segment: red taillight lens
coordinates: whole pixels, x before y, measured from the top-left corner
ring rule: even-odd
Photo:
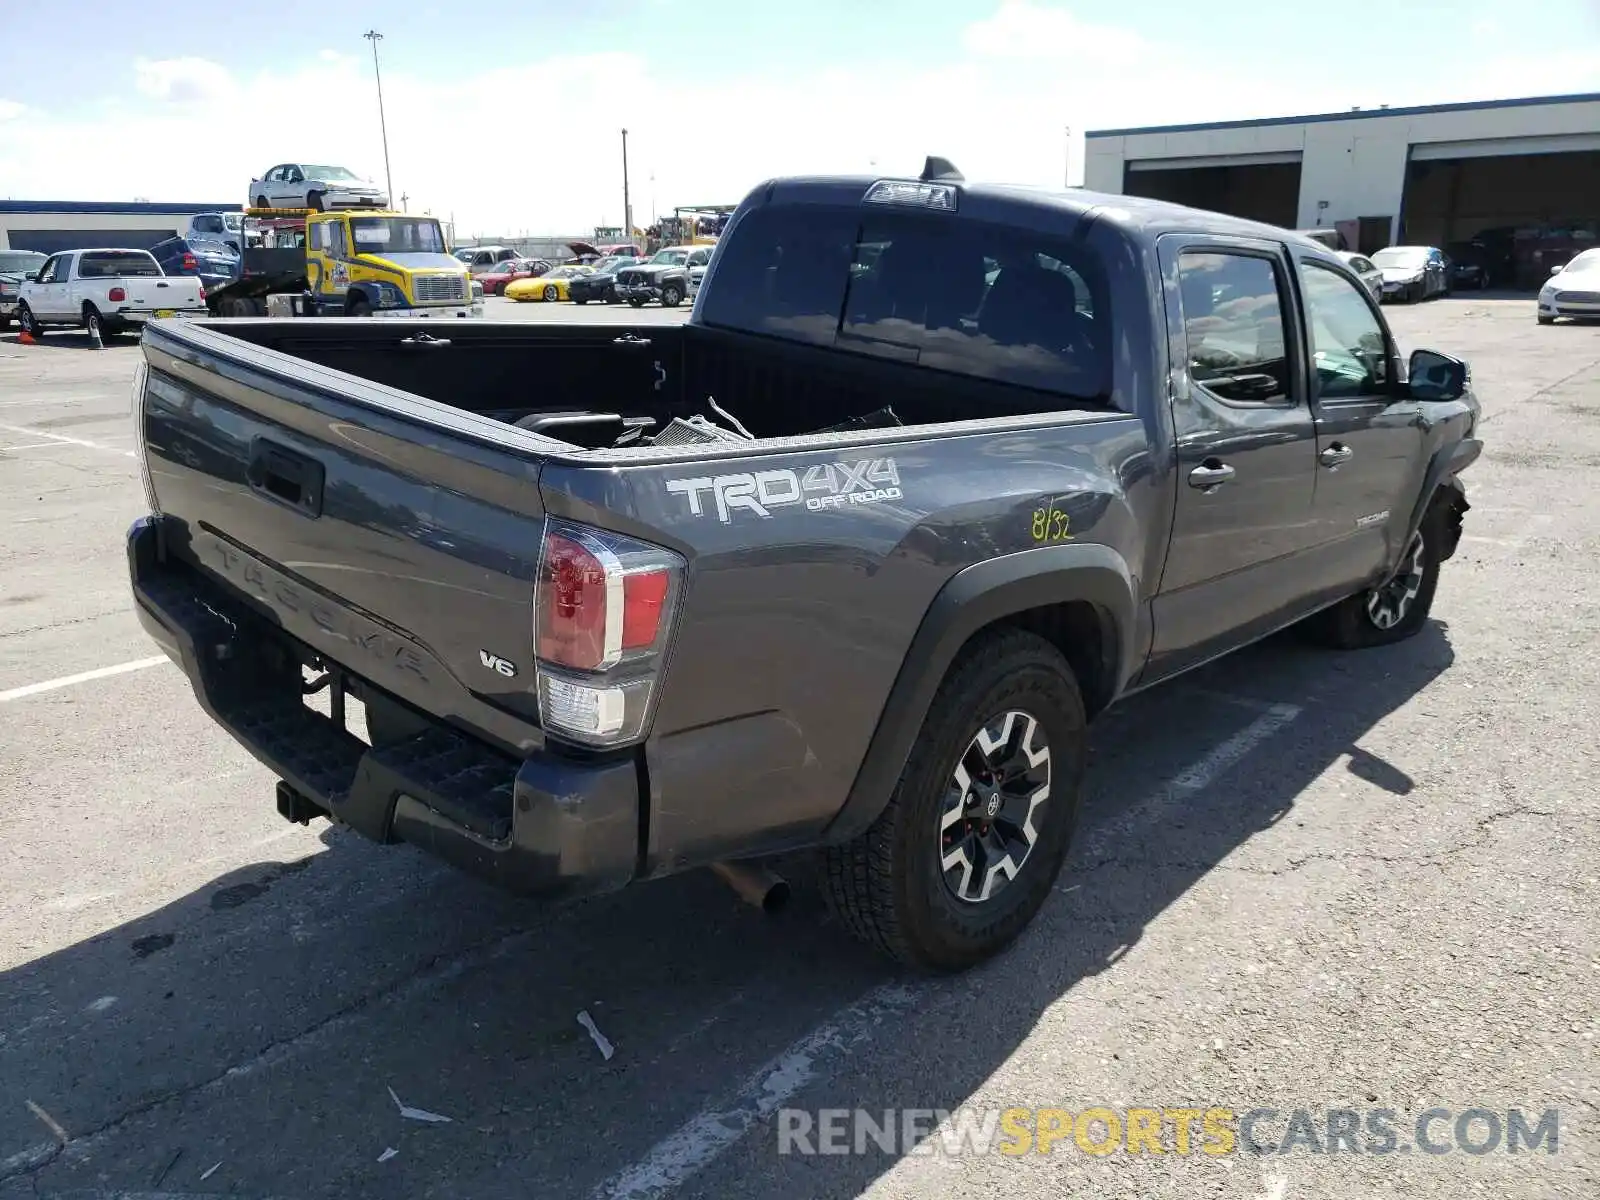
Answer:
[[[198,270],[197,258],[191,253],[186,252],[183,257],[182,264],[182,269],[187,270]]]
[[[207,291],[202,283],[199,288],[199,298],[204,301],[207,297]]]
[[[546,536],[539,583],[540,592],[535,654],[545,661],[580,670],[595,670],[606,661],[606,632],[609,604],[607,570],[598,557],[574,539],[552,532]]]
[[[621,637],[621,648],[626,651],[654,646],[660,633],[665,604],[671,580],[670,573],[664,570],[635,573],[625,576],[623,582],[623,607]]]
[[[112,302],[122,302],[126,300],[126,292],[124,288],[118,287],[111,287],[108,292],[108,300]]]
[[[542,722],[548,731],[595,746],[616,746],[642,737],[647,729],[665,646],[671,628],[685,561],[669,550],[602,530],[553,519],[547,522],[535,590],[534,641]]]

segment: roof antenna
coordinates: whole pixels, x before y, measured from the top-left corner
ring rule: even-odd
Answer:
[[[936,156],[927,156],[920,180],[924,182],[964,182],[964,177],[949,160]]]

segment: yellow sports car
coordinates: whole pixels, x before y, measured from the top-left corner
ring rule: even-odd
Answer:
[[[580,265],[561,265],[553,268],[541,276],[517,280],[507,285],[503,294],[514,301],[564,301],[568,299],[568,281],[578,275],[587,274],[593,271],[591,267]]]

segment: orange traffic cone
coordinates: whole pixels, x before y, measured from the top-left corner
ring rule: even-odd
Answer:
[[[37,344],[36,340],[27,330],[21,330],[18,336],[18,343],[24,345],[32,345]]]

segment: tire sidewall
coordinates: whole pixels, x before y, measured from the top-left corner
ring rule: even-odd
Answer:
[[[934,968],[960,968],[980,961],[1014,938],[1035,914],[1049,894],[1069,848],[1086,760],[1086,725],[1081,698],[1064,661],[1041,641],[1049,656],[1033,656],[1019,664],[1019,654],[1002,654],[979,667],[963,694],[968,702],[931,713],[897,792],[905,813],[896,830],[895,858],[900,865],[897,906],[913,943],[926,949]],[[1051,753],[1051,790],[1043,811],[1038,840],[1016,876],[989,900],[970,904],[956,899],[945,885],[938,855],[938,828],[948,784],[963,753],[981,728],[1012,708],[1026,712],[1038,722]]]
[[[555,302],[559,296],[558,290],[552,285],[548,285],[543,292],[543,298],[548,302]]]
[[[37,338],[42,331],[35,316],[32,312],[31,308],[24,303],[18,306],[17,317],[19,327],[30,336]]]

